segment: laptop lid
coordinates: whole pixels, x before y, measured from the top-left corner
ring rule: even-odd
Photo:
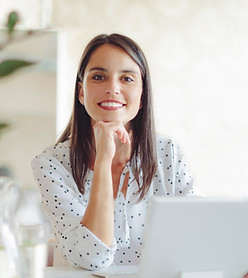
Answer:
[[[147,220],[145,228],[143,250],[141,261],[139,277],[146,278],[156,277],[157,278],[177,278],[181,277],[181,273],[194,272],[208,272],[223,271],[223,278],[242,278],[248,271],[248,199],[230,199],[208,198],[177,198],[155,197],[150,201],[147,213]]]

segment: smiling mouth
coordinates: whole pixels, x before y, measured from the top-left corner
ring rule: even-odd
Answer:
[[[126,105],[119,102],[106,101],[98,103],[99,106],[103,108],[110,109],[118,109],[123,107],[126,106]]]

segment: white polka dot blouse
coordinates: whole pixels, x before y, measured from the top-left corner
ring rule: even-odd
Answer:
[[[70,265],[95,270],[113,263],[126,265],[131,264],[138,264],[140,260],[145,222],[145,217],[147,205],[149,198],[154,195],[175,196],[185,196],[193,194],[193,179],[184,157],[180,149],[175,142],[170,139],[159,136],[157,136],[157,161],[158,165],[155,177],[145,198],[138,202],[138,197],[136,193],[138,188],[137,184],[133,179],[132,169],[130,163],[127,163],[121,175],[119,189],[115,203],[114,219],[115,235],[114,243],[110,247],[106,245],[85,227],[80,224],[88,203],[93,175],[93,171],[89,170],[86,177],[85,186],[85,195],[81,194],[74,180],[72,175],[69,156],[70,148],[68,141],[46,148],[37,156],[32,161],[32,167],[35,179],[39,185],[42,206],[49,217],[55,238],[54,262],[54,266],[63,266]],[[126,196],[122,194],[121,190],[124,179],[127,172],[129,172],[129,181]]]

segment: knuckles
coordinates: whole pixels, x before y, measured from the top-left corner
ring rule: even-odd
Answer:
[[[106,129],[112,130],[125,129],[123,125],[119,122],[107,122],[99,121],[94,124],[93,129],[104,129],[108,130]]]

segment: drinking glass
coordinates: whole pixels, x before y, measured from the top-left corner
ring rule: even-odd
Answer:
[[[47,264],[48,250],[49,228],[48,223],[38,223],[36,224],[25,224],[19,225],[18,230],[18,241],[20,252],[22,256],[24,268],[25,278],[44,278],[44,269]]]

